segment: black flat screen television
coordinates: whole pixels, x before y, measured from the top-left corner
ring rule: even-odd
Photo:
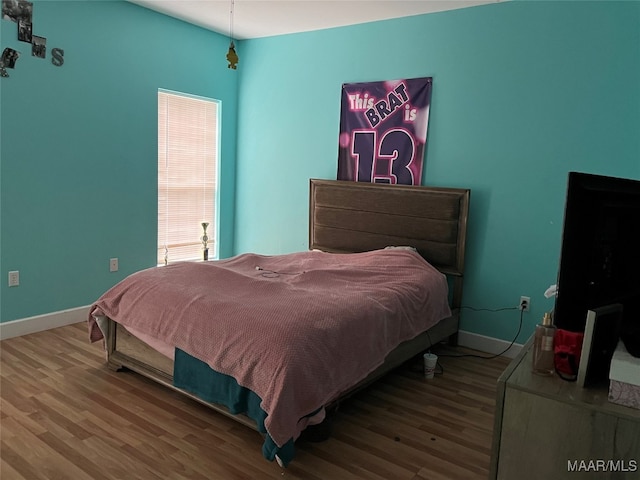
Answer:
[[[618,303],[623,305],[620,335],[630,353],[640,357],[640,180],[626,179],[570,171],[568,178],[560,258],[554,314],[554,322],[557,327],[576,332],[584,332],[588,310]]]

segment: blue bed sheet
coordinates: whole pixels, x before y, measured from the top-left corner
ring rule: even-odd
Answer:
[[[281,447],[277,446],[265,429],[264,422],[267,416],[260,406],[261,398],[252,391],[239,385],[233,377],[214,371],[210,366],[176,347],[175,351],[174,374],[174,386],[185,390],[208,402],[226,406],[232,414],[244,414],[255,421],[259,431],[265,435],[262,451],[264,457],[270,461],[274,460],[276,454],[285,466],[292,460],[295,454],[294,440],[291,439]]]

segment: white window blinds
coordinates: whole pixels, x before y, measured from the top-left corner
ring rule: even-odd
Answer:
[[[158,264],[203,258],[203,247],[201,239],[203,235],[202,222],[208,222],[209,255],[212,259],[217,236],[216,225],[216,212],[218,157],[218,123],[219,101],[164,91],[158,91],[158,239],[157,260]]]

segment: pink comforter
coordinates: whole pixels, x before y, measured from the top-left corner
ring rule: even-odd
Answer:
[[[277,256],[245,254],[226,260],[197,263],[188,262],[148,269],[131,275],[105,293],[91,308],[89,322],[91,341],[103,338],[93,316],[104,315],[125,326],[129,326],[177,347],[205,362],[218,372],[233,376],[239,384],[254,391],[262,400],[261,406],[268,415],[264,425],[278,447],[299,435],[306,425],[303,417],[317,410],[365,377],[383,362],[386,355],[400,343],[413,337],[450,315],[445,277],[413,251],[387,249],[355,254],[337,254],[306,252]]]

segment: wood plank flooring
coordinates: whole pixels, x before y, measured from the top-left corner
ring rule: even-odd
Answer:
[[[4,480],[32,480],[191,479],[214,480],[218,479],[405,480],[484,480],[488,477],[497,378],[508,364],[508,359],[440,358],[444,373],[429,381],[423,378],[420,358],[408,363],[340,405],[334,416],[331,439],[320,443],[298,442],[296,458],[285,470],[261,457],[262,438],[259,433],[134,373],[109,371],[100,343],[90,345],[84,323],[0,341],[0,477]],[[469,351],[438,346],[435,353],[465,353]]]

